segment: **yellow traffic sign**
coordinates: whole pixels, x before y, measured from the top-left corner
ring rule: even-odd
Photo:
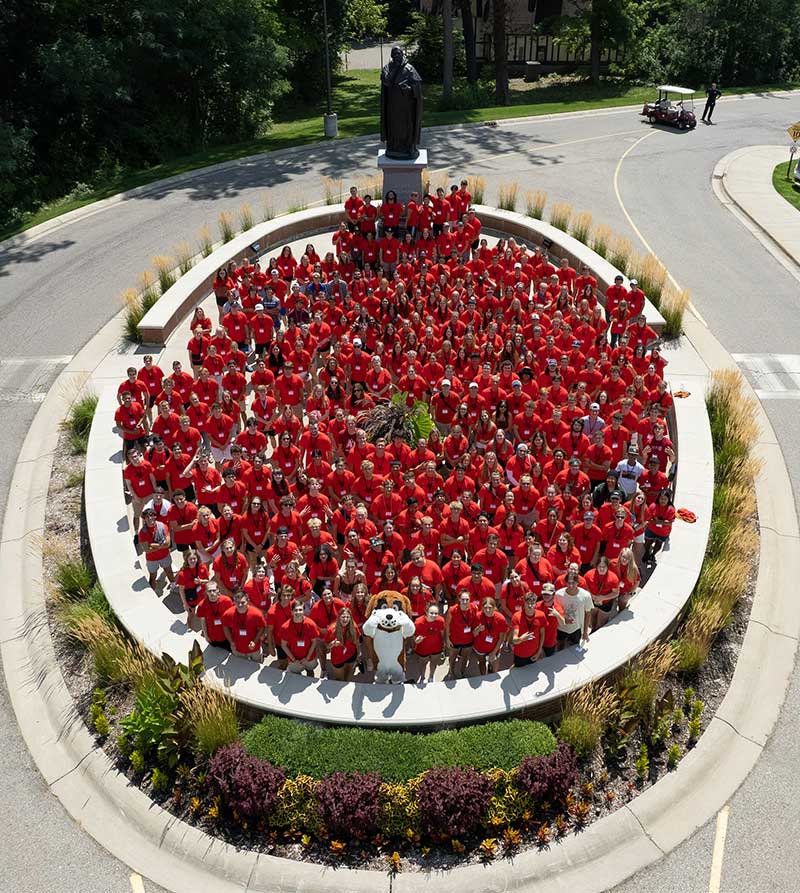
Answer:
[[[800,138],[800,122],[790,125],[787,129],[788,133],[795,142]]]

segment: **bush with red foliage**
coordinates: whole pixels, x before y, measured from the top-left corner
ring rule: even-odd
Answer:
[[[321,820],[331,835],[363,838],[375,834],[379,803],[378,797],[381,780],[379,773],[338,772],[325,776],[319,783],[316,793],[318,809]]]
[[[272,811],[278,792],[286,780],[284,772],[267,761],[249,755],[239,742],[221,748],[212,756],[206,778],[211,793],[219,795],[223,804],[232,811],[249,818],[267,818]]]
[[[443,767],[427,770],[420,784],[419,791],[420,812],[423,828],[432,835],[459,838],[477,830],[481,825],[493,794],[493,783],[487,775],[470,768]]]
[[[574,752],[570,746],[562,742],[551,754],[547,755],[526,757],[520,764],[517,778],[519,786],[538,802],[562,802],[578,778],[577,760]]]

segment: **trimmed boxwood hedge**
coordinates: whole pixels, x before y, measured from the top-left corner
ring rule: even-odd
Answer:
[[[385,782],[401,782],[417,776],[433,767],[459,766],[485,770],[495,767],[509,770],[519,765],[525,757],[550,754],[558,743],[549,728],[540,722],[523,720],[500,721],[431,733],[392,732],[354,727],[320,727],[270,714],[249,730],[242,739],[248,752],[283,768],[288,776],[305,775],[318,779],[335,772],[377,772]]]

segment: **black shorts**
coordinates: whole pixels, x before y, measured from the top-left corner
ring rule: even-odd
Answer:
[[[174,545],[177,551],[182,553],[186,552],[189,548],[194,548],[194,543],[185,544],[183,543],[175,543]],[[187,601],[188,604],[188,598]]]
[[[240,350],[246,353],[250,351],[250,345],[249,341],[239,341],[237,343]]]
[[[246,542],[245,547],[245,552],[254,552],[256,547]],[[262,550],[267,548],[266,542],[258,547],[262,549]]]
[[[201,366],[203,361],[202,355],[198,354],[191,354],[191,366]]]
[[[221,641],[215,641],[210,644],[214,645],[214,646],[230,652],[231,648],[230,644],[226,638],[225,640]]]
[[[353,657],[341,663],[337,663],[331,662],[332,666],[337,669],[353,664],[356,660],[357,655],[353,655]]]
[[[415,653],[417,657],[423,660],[434,657],[438,657],[442,656],[443,652],[439,651],[426,655],[420,655]]]
[[[467,649],[472,649],[473,643],[469,642],[470,643],[460,644],[451,643],[451,648],[456,651],[461,652]]]
[[[665,535],[658,534],[649,530],[650,529],[645,529],[644,536],[646,541],[664,544],[669,537]]]
[[[215,299],[218,307],[223,308],[228,299],[227,296],[216,296],[215,294]]]
[[[618,599],[614,598],[606,601],[600,604],[595,603],[594,608],[601,611],[606,614],[610,613],[612,611],[617,600]]]
[[[528,657],[520,656],[515,654],[513,657],[513,665],[518,668],[528,666],[536,662],[533,657]]]
[[[556,653],[556,646],[543,646],[543,652],[547,657],[551,656]]]
[[[432,232],[435,237],[441,235],[443,228],[443,224],[432,223]]]
[[[149,395],[148,400],[148,404],[150,408],[154,407],[156,402],[156,396],[152,395]]]
[[[279,660],[287,660],[288,656],[282,646],[276,645],[276,655]]]
[[[583,630],[579,629],[571,633],[569,633],[559,630],[557,634],[558,641],[570,645],[576,645],[580,644],[582,632]]]

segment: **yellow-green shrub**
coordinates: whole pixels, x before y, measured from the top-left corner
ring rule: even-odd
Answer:
[[[499,830],[511,826],[518,826],[530,820],[534,813],[535,804],[533,798],[516,784],[517,770],[513,769],[509,771],[495,768],[487,773],[494,783],[494,793],[491,799],[486,818],[486,826],[491,830]]]
[[[418,792],[422,777],[421,775],[406,781],[393,783],[381,783],[379,797],[379,808],[377,820],[377,827],[382,834],[392,837],[406,837],[409,830],[414,833],[420,833],[421,827]]]
[[[309,776],[299,775],[292,779],[287,779],[278,793],[269,824],[276,828],[313,834],[319,834],[322,830],[322,824],[317,809],[316,790],[318,782]]]

